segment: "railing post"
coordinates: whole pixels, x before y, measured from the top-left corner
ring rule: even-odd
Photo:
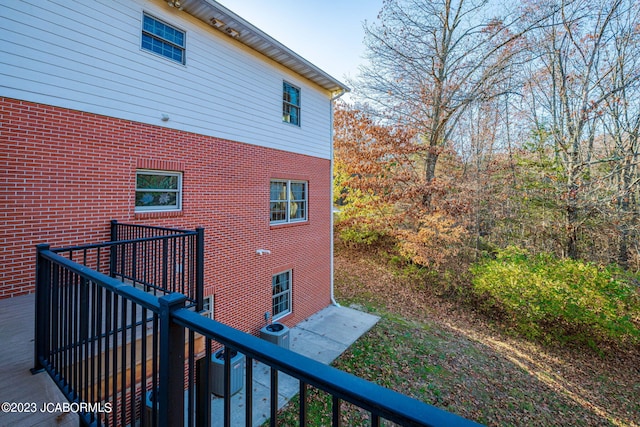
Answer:
[[[210,375],[211,353],[209,339],[203,338],[208,346],[209,351],[205,351],[205,357],[202,358],[196,361],[196,427],[211,427],[211,385],[209,379]]]
[[[115,277],[116,268],[117,262],[117,246],[113,245],[110,249],[110,254],[109,277]],[[114,242],[118,241],[118,224],[117,220],[110,220],[110,241]]]
[[[118,223],[117,220],[111,220],[110,223],[110,241],[113,242],[118,240],[118,236],[117,227]]]
[[[203,310],[204,294],[204,228],[200,227],[196,228],[197,233],[196,242],[196,311],[200,312]]]
[[[50,244],[40,244],[36,246],[36,275],[35,298],[36,299],[35,312],[34,349],[34,365],[30,373],[35,374],[44,370],[41,360],[45,355],[49,346],[48,339],[49,335],[48,331],[50,307],[49,305],[50,301],[49,295],[50,281],[51,265],[50,261],[41,256],[41,251],[50,250]]]
[[[173,311],[185,306],[186,296],[178,293],[173,293],[159,298],[160,308],[160,365],[159,380],[158,418],[160,426],[183,426],[185,417],[184,406],[184,392],[185,328],[172,322]]]

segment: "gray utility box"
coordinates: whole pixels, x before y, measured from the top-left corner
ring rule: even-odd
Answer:
[[[263,327],[260,331],[260,338],[264,339],[272,343],[284,348],[289,349],[289,328],[281,323],[273,323]]]
[[[145,394],[145,420],[144,427],[153,427],[153,401],[155,398],[155,393],[152,391],[147,391]],[[158,422],[160,420],[155,420]]]
[[[210,382],[211,392],[216,395],[222,397],[224,396],[224,350],[219,350],[213,354],[211,358],[210,375]],[[244,365],[245,359],[244,355],[234,350],[231,350],[231,365],[230,386],[231,395],[235,394],[243,388],[245,367]]]

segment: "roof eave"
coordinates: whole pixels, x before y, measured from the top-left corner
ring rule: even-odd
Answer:
[[[270,36],[224,6],[212,0],[183,0],[181,9],[241,43],[269,58],[332,93],[349,92],[350,90],[347,86]],[[214,26],[212,22],[213,18],[225,24],[219,27]]]

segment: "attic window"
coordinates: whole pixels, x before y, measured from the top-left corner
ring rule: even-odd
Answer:
[[[283,82],[283,121],[300,127],[300,89],[286,82]]]
[[[185,32],[184,32],[144,13],[143,19],[141,48],[164,57],[181,64],[185,64]]]

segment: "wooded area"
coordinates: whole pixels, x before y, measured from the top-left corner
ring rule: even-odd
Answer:
[[[365,25],[368,62],[354,82],[354,102],[341,104],[335,110],[335,202],[340,208],[335,227],[342,243],[386,252],[393,263],[403,263],[427,271],[424,286],[434,286],[530,340],[580,343],[600,351],[613,345],[631,349],[640,344],[640,176],[639,161],[640,101],[640,4],[635,0],[529,0],[509,7],[492,0],[386,0],[376,22]]]
[[[640,268],[638,233],[640,210],[640,171],[638,167],[640,118],[640,4],[635,0],[529,0],[510,7],[494,1],[462,0],[386,0],[376,22],[365,24],[368,63],[352,83],[355,102],[338,106],[335,116],[336,203],[342,207],[337,227],[344,240],[368,245],[382,238],[394,238],[402,255],[419,264],[435,268],[512,245],[535,253],[546,253],[603,264],[614,263],[637,272]]]

